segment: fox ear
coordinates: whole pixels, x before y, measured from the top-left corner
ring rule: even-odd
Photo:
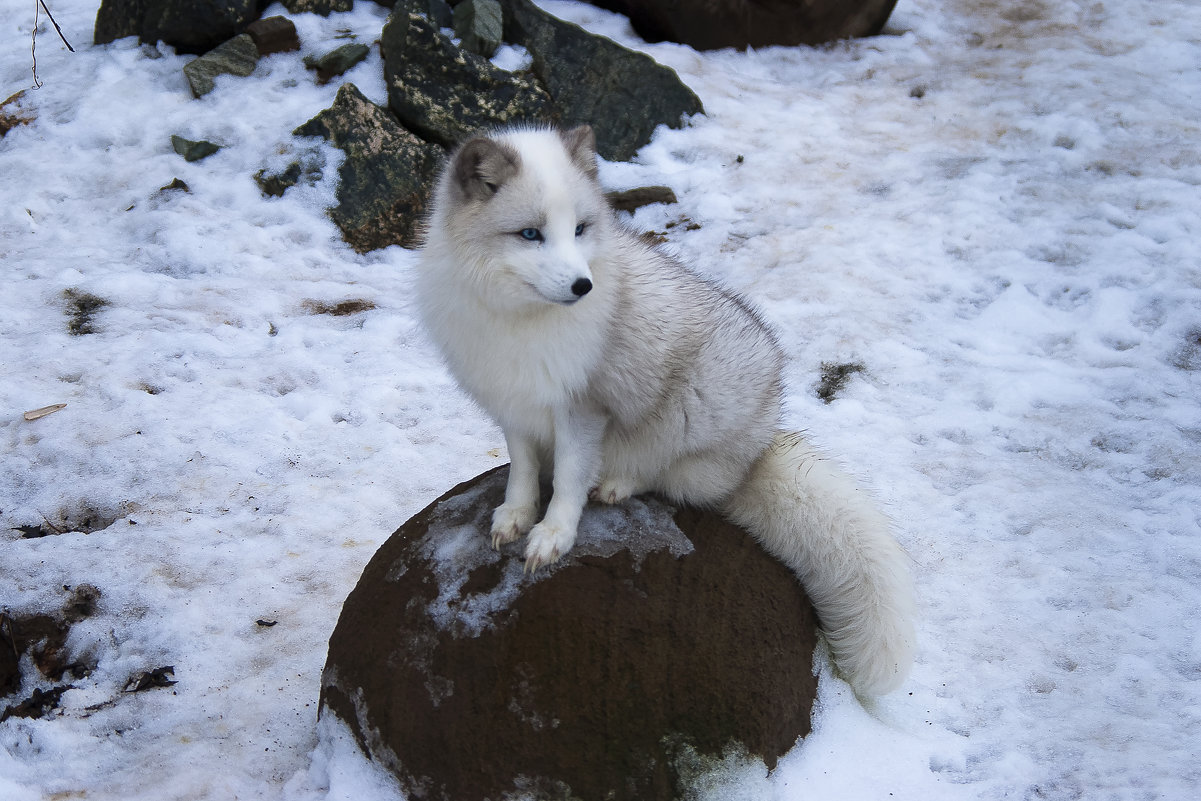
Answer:
[[[451,169],[454,184],[465,199],[486,200],[492,197],[518,170],[519,156],[513,149],[493,140],[477,137],[466,142],[459,150],[454,158]]]
[[[575,165],[589,177],[596,178],[598,172],[595,134],[590,125],[582,125],[566,131],[561,131],[560,136],[567,151]]]

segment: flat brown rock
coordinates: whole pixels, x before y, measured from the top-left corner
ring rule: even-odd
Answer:
[[[775,45],[815,45],[842,39],[876,35],[882,31],[897,0],[588,0],[591,4],[629,16],[634,31],[648,41],[675,41],[703,50],[731,47],[742,49]]]
[[[811,606],[791,572],[765,554],[746,534],[711,513],[676,509],[652,498],[635,498],[617,507],[589,506],[575,548],[561,561],[530,576],[523,573],[522,541],[495,551],[489,547],[488,526],[492,510],[501,501],[508,468],[499,468],[458,486],[406,523],[381,546],[348,599],[333,635],[322,684],[322,714],[334,713],[349,725],[366,754],[395,772],[410,800],[482,801],[521,792],[529,797],[655,801],[679,798],[685,790],[677,764],[681,758],[722,755],[732,748],[760,758],[770,767],[808,731],[816,684],[812,663],[817,630]]]
[[[252,37],[260,56],[264,56],[275,53],[299,50],[300,46],[297,32],[294,23],[288,18],[281,16],[273,16],[254,21],[246,27],[245,32]]]

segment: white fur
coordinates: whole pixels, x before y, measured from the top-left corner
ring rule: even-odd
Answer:
[[[795,570],[819,613],[836,665],[861,694],[881,694],[897,688],[906,677],[914,652],[914,601],[907,557],[889,531],[888,522],[849,477],[820,455],[798,434],[779,434],[752,468],[750,475],[724,507],[731,520],[751,532],[768,551]]]
[[[492,540],[495,547],[528,533],[526,567],[532,570],[556,560],[572,547],[582,509],[589,498],[613,504],[641,491],[658,491],[678,501],[721,508],[799,575],[818,611],[838,668],[859,692],[873,694],[896,688],[907,674],[914,646],[912,589],[906,557],[891,535],[886,521],[846,476],[817,456],[796,436],[778,432],[783,360],[772,333],[743,299],[700,277],[622,228],[609,210],[596,180],[592,132],[515,129],[466,144],[455,154],[437,189],[418,281],[418,303],[424,321],[461,386],[501,424],[512,462],[504,503],[493,513]],[[538,522],[540,470],[552,465],[552,500]]]

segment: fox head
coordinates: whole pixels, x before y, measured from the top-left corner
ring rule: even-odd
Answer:
[[[590,127],[584,126],[561,132],[548,129],[516,128],[469,140],[455,152],[439,186],[431,235],[453,250],[454,259],[477,289],[481,300],[490,305],[517,306],[545,304],[572,305],[589,295],[597,279],[592,271],[611,217],[598,183],[594,133]]]

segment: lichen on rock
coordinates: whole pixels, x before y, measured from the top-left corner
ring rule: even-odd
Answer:
[[[487,59],[459,48],[413,5],[399,2],[383,30],[381,41],[390,108],[404,125],[427,140],[449,148],[455,146],[479,131],[505,124],[554,121],[556,115],[549,95],[531,76],[508,72],[493,65]]]
[[[339,169],[338,205],[330,210],[330,216],[342,231],[345,239],[356,251],[363,252],[395,244],[411,246],[417,243],[419,225],[429,201],[432,185],[443,156],[442,148],[424,142],[402,127],[383,109],[371,102],[351,83],[340,88],[333,105],[295,130],[296,136],[321,136],[345,152],[346,156]]]

